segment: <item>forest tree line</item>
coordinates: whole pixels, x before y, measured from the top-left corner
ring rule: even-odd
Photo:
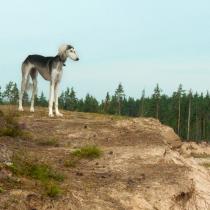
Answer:
[[[200,93],[199,95],[196,91],[194,94],[191,90],[187,91],[184,90],[181,84],[179,86],[176,91],[173,92],[171,96],[165,95],[157,83],[151,96],[145,96],[145,90],[142,90],[139,98],[137,99],[125,95],[124,89],[121,83],[120,83],[112,96],[108,91],[103,101],[98,101],[94,96],[87,94],[84,99],[82,98],[78,98],[73,88],[68,88],[62,92],[59,98],[59,105],[61,109],[73,111],[86,112],[90,112],[137,117],[152,117],[160,120],[163,124],[168,125],[173,128],[178,135],[184,140],[206,141],[210,141],[210,96],[207,90],[206,94]],[[0,87],[0,104],[17,104],[18,100],[18,89],[17,84],[13,82],[9,82],[6,86],[4,90]],[[48,106],[48,102],[43,92],[38,96],[36,96],[35,105],[46,107]],[[25,93],[23,99],[24,105],[29,105],[30,103],[29,97],[27,93]]]

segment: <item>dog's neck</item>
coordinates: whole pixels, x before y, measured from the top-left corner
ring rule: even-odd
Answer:
[[[63,66],[67,65],[65,63],[67,59],[67,56],[62,54],[59,54],[57,55],[60,61],[61,63],[62,61]]]

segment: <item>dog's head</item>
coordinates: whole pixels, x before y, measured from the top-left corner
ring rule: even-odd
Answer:
[[[76,51],[72,45],[65,44],[61,46],[60,46],[59,50],[57,51],[59,51],[59,55],[63,58],[65,59],[69,57],[70,58],[75,61],[78,61],[79,59],[78,55],[77,55]]]

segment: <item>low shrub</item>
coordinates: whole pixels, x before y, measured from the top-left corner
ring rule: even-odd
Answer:
[[[0,188],[0,193],[3,193],[4,191],[4,190],[1,186]]]
[[[61,194],[61,190],[59,186],[53,182],[50,182],[46,183],[44,187],[45,187],[45,191],[48,196],[53,198],[56,197]]]
[[[35,160],[31,159],[29,156],[17,154],[13,156],[12,161],[12,165],[7,166],[10,171],[15,175],[20,176],[24,176],[40,181],[42,185],[43,185],[47,195],[54,197],[54,196],[59,194],[60,190],[56,183],[64,180],[64,176],[60,173],[52,169],[49,165],[41,163],[39,163]]]
[[[10,112],[6,114],[1,111],[0,112],[0,136],[12,136],[10,137],[22,136],[23,134],[22,130],[19,125],[16,119],[16,115],[14,113]]]
[[[65,167],[69,167],[72,168],[76,167],[76,165],[78,161],[78,159],[76,158],[70,158],[70,159],[65,161],[64,164]]]
[[[100,157],[102,153],[101,149],[94,145],[89,145],[82,147],[78,149],[77,149],[71,153],[71,155],[77,157],[81,158],[90,159],[98,158]]]

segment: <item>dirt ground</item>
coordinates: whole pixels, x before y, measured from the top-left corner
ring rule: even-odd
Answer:
[[[208,166],[210,150],[209,144],[182,143],[179,138],[172,129],[151,118],[126,118],[106,115],[74,112],[64,112],[64,118],[49,118],[47,115],[47,109],[43,109],[38,108],[34,114],[26,111],[18,117],[19,123],[22,128],[30,133],[31,137],[26,138],[0,137],[0,184],[5,182],[5,176],[13,177],[10,171],[7,171],[4,166],[10,159],[11,154],[18,151],[25,151],[36,158],[40,161],[48,164],[58,171],[62,172],[66,178],[61,184],[62,194],[55,198],[50,198],[42,194],[35,181],[25,177],[18,177],[18,184],[2,185],[5,189],[0,195],[0,209],[23,210],[46,210],[50,209],[59,210],[173,210],[184,209],[195,210],[199,209],[206,210],[210,209],[210,178]],[[74,167],[66,167],[65,162],[69,157],[71,151],[85,145],[96,145],[104,152],[100,158],[91,160],[82,160]],[[51,138],[57,139],[59,145],[40,145],[39,142]],[[11,107],[0,106],[1,110],[7,111],[15,107]]]

